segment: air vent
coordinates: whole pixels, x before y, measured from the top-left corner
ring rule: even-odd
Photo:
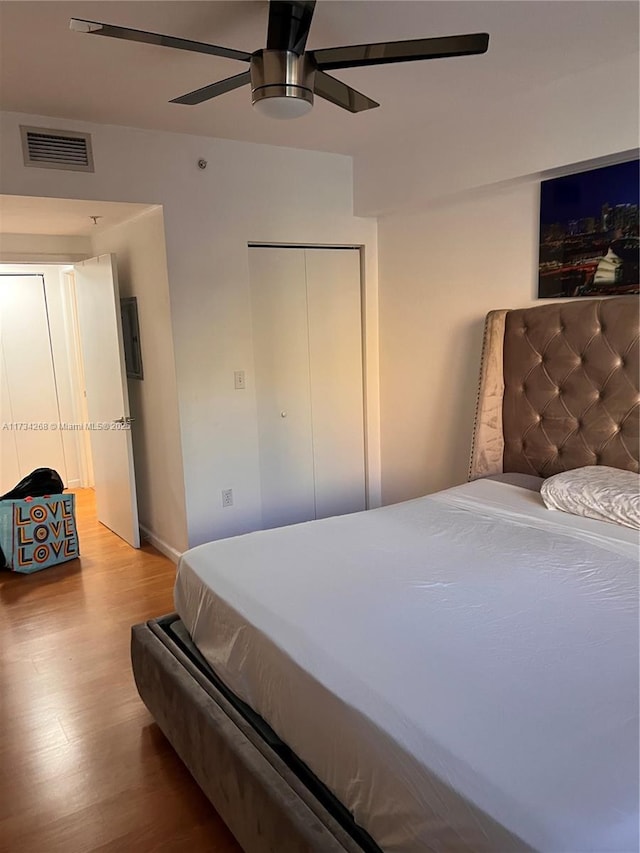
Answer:
[[[94,172],[94,168],[90,134],[55,130],[43,128],[20,126],[21,131],[24,165],[35,167]]]

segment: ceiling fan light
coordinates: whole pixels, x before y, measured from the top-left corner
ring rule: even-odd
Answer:
[[[303,55],[298,55],[292,51],[272,50],[267,49],[255,52],[252,56],[250,69],[252,90],[252,103],[261,114],[272,118],[283,119],[299,118],[309,112],[313,105],[313,83],[316,67]]]
[[[254,101],[253,105],[260,114],[267,117],[282,120],[299,118],[309,113],[313,105],[312,101],[298,96],[273,95]]]

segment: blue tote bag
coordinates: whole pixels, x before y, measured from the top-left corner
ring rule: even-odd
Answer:
[[[79,557],[79,547],[75,517],[75,494],[60,494],[47,497],[39,497],[26,500],[0,500],[0,545],[4,554],[7,568],[20,573],[30,573]]]

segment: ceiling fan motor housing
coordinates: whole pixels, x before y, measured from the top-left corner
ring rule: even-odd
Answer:
[[[313,86],[315,66],[310,57],[287,50],[272,50],[267,49],[257,51],[252,55],[250,67],[252,94],[252,103],[255,104],[268,98],[290,98],[304,101],[310,105],[313,105]]]

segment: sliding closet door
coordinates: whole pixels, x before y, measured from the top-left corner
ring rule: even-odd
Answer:
[[[249,251],[263,524],[265,528],[365,509],[363,397],[359,252],[352,250],[253,248]]]
[[[263,527],[268,528],[309,520],[315,517],[311,417],[304,252],[272,248],[251,248],[249,252],[254,353]]]
[[[308,315],[310,380],[311,390],[316,518],[320,518],[362,510],[365,506],[364,423],[361,317],[360,259],[357,250],[307,249],[305,253]]]
[[[5,430],[0,435],[3,447],[2,492],[14,486],[16,470],[21,478],[37,467],[53,467],[66,478],[66,468],[60,431],[50,427],[60,422],[43,279],[40,275],[0,276],[0,353],[4,362],[1,378],[2,421],[20,424],[11,438]],[[5,455],[11,472],[5,473]]]

